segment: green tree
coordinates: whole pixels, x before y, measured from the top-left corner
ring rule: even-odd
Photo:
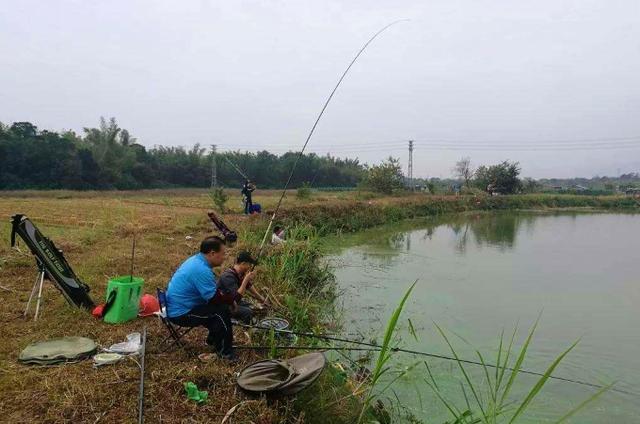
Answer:
[[[220,187],[215,187],[210,191],[210,196],[213,202],[221,214],[226,212],[226,204],[229,197],[227,193],[225,193],[224,189]]]
[[[401,189],[404,187],[404,178],[399,160],[397,158],[389,157],[388,159],[379,165],[372,166],[367,171],[363,183],[365,187],[373,191],[388,194]]]
[[[31,122],[17,122],[10,125],[0,124],[0,189],[42,189],[59,188],[82,189],[128,189],[170,187],[208,187],[210,182],[210,158],[203,148],[197,145],[190,148],[157,146],[148,150],[135,139],[127,130],[120,128],[114,118],[108,119],[101,118],[98,127],[86,129],[79,135],[72,131],[55,132],[45,130],[41,131]],[[244,179],[228,161],[233,162],[261,188],[281,188],[287,178],[299,153],[293,152],[277,155],[264,151],[256,153],[235,151],[218,153],[218,180],[229,186],[240,188]],[[355,187],[363,176],[366,168],[355,159],[342,159],[326,155],[306,154],[301,157],[290,185],[291,189],[301,187],[306,181],[312,181],[314,186],[335,187]]]
[[[129,189],[138,188],[134,178],[131,174],[133,168],[135,164],[135,153],[129,146],[131,139],[128,132],[118,127],[116,120],[112,117],[108,122],[101,116],[99,128],[84,128],[85,135],[84,140],[91,150],[94,158],[100,169],[100,182],[107,188]]]
[[[475,171],[474,178],[474,185],[480,189],[489,192],[494,192],[502,194],[513,194],[521,191],[521,182],[518,177],[521,170],[518,162],[503,161],[500,164],[488,166],[481,166]]]
[[[540,192],[542,189],[542,184],[541,184],[537,181],[531,178],[525,178],[522,182],[522,192],[527,193],[533,193]]]

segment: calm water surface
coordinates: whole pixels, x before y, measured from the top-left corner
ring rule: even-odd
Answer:
[[[542,317],[524,367],[543,372],[553,359],[577,339],[582,340],[557,369],[555,375],[603,384],[618,381],[617,388],[640,393],[640,214],[551,214],[509,213],[469,215],[409,223],[369,231],[340,239],[341,250],[331,260],[341,289],[346,333],[381,339],[386,321],[411,283],[417,279],[418,283],[403,314],[402,345],[408,348],[438,353],[449,353],[433,322],[449,331],[454,343],[467,358],[476,360],[475,348],[494,361],[500,330],[511,331],[516,323],[520,323],[520,344],[541,310]],[[595,391],[591,388],[551,381],[532,405],[524,422],[552,422]],[[438,424],[450,418],[424,382],[426,367],[420,367],[393,387],[401,400],[418,417]],[[640,423],[640,397],[611,392],[604,395],[571,421],[579,423]],[[454,363],[431,359],[429,363],[437,381],[450,399],[463,406],[457,369]],[[516,389],[520,394],[537,382],[535,377],[522,376]],[[419,342],[408,333],[408,317],[419,335]],[[414,363],[416,358],[406,355],[396,358],[406,364]],[[481,370],[474,369],[474,376],[479,379]]]

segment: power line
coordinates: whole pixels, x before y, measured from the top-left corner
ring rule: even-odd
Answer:
[[[465,143],[480,144],[496,144],[500,145],[509,144],[555,144],[595,143],[640,141],[640,135],[633,135],[635,136],[619,137],[578,138],[566,139],[551,139],[533,140],[511,139],[495,140],[497,139],[471,140],[467,140],[459,138],[448,139],[446,138],[429,138],[428,141],[424,140],[419,141],[422,143],[432,143],[455,144]],[[352,145],[365,146],[373,144],[405,144],[407,140],[398,139],[393,140],[359,141],[348,144]],[[286,148],[292,145],[289,143],[269,143],[269,147],[275,147]],[[344,145],[344,143],[335,140],[331,140],[334,144],[328,144],[325,142],[324,146],[337,147]],[[249,143],[239,143],[245,146],[252,146],[256,148],[262,148],[260,146]],[[233,149],[233,145],[225,145]]]
[[[421,145],[452,146],[462,146],[501,147],[511,147],[568,146],[615,145],[620,145],[631,144],[640,142],[640,135],[636,136],[624,137],[609,137],[585,139],[567,139],[527,140],[477,140],[455,139],[443,139],[433,138],[426,140],[420,140]],[[378,141],[360,142],[362,141],[348,143],[342,142],[335,144],[325,143],[315,148],[332,149],[338,149],[346,146],[355,147],[388,146],[396,146],[405,145],[406,140],[376,140]],[[241,143],[232,145],[223,145],[228,149],[239,149],[243,148],[254,149],[264,149],[265,147],[256,145],[251,143]],[[273,150],[287,150],[296,147],[292,145],[284,143],[269,143],[268,149]]]
[[[612,150],[633,149],[640,148],[640,139],[636,141],[613,144],[608,143],[575,145],[569,144],[564,145],[560,144],[556,145],[547,144],[523,145],[488,145],[464,143],[455,144],[451,144],[427,142],[420,142],[421,147],[425,150],[495,151],[567,151]],[[360,146],[346,143],[338,147],[326,146],[313,148],[308,150],[309,153],[344,153],[359,152],[392,151],[403,150],[407,147],[404,143],[400,144],[380,144],[372,143],[367,146]],[[284,148],[270,149],[254,148],[248,145],[243,148],[234,145],[234,149],[241,149],[247,152],[254,151],[262,151],[266,150],[271,153],[294,153],[300,150],[293,147],[289,149]]]

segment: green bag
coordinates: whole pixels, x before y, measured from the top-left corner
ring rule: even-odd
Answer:
[[[123,276],[112,278],[108,282],[106,297],[108,302],[110,296],[115,292],[115,298],[106,312],[104,316],[104,321],[108,323],[122,323],[134,319],[138,316],[140,299],[144,282],[142,278],[138,277]]]

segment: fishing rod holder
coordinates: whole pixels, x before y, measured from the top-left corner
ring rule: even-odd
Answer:
[[[36,258],[36,262],[38,270],[35,282],[28,300],[26,306],[23,316],[27,318],[32,301],[35,295],[37,289],[37,297],[34,317],[34,321],[37,321],[41,304],[42,292],[45,277],[47,272],[45,266]]]

